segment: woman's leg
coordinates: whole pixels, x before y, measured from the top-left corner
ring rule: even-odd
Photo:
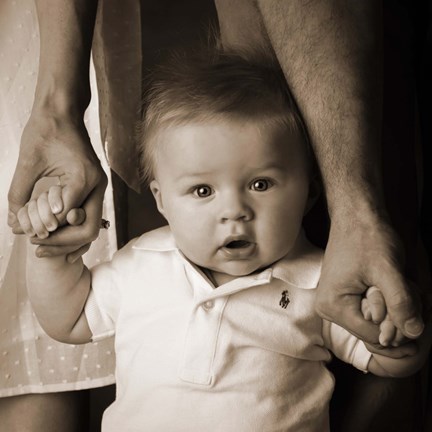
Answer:
[[[37,394],[29,394],[4,398],[0,398],[0,423],[2,431],[13,432],[84,432],[88,431],[89,406],[88,391],[74,391],[70,392]]]

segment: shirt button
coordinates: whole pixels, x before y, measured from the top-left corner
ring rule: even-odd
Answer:
[[[204,301],[203,307],[205,310],[209,310],[213,308],[214,306],[214,301],[210,300],[209,300],[205,302]]]

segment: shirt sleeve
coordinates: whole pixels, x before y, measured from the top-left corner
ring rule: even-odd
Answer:
[[[130,260],[131,247],[128,245],[115,253],[111,261],[97,265],[91,269],[91,289],[85,307],[85,313],[92,335],[92,341],[97,341],[115,334],[115,326],[122,302],[122,292],[121,288],[127,279],[127,265]]]
[[[337,357],[341,360],[352,365],[363,372],[368,372],[368,365],[372,356],[372,355],[367,349],[363,341],[358,338],[339,325],[323,319],[323,335],[325,346]]]

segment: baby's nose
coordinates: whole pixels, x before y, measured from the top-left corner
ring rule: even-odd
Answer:
[[[243,200],[240,197],[232,196],[224,202],[224,204],[220,216],[221,222],[236,221],[250,221],[253,217],[253,212],[250,206]]]

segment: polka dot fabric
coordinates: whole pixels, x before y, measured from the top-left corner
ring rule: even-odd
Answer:
[[[7,193],[18,156],[21,133],[30,113],[38,69],[39,37],[36,14],[32,0],[1,0],[0,5],[0,398],[27,393],[39,393],[75,390],[103,386],[114,382],[115,357],[112,339],[85,345],[70,345],[58,343],[47,336],[40,327],[35,317],[27,296],[25,281],[25,270],[27,239],[22,236],[14,236],[7,225]],[[110,229],[101,231],[100,237],[85,256],[85,261],[90,266],[111,257],[116,248],[115,225],[111,184],[108,185],[104,207],[104,217],[112,222]],[[86,113],[85,122],[96,151],[108,173],[99,130],[97,91],[93,90],[94,96]],[[94,73],[92,69],[91,78],[93,88],[95,84]]]

